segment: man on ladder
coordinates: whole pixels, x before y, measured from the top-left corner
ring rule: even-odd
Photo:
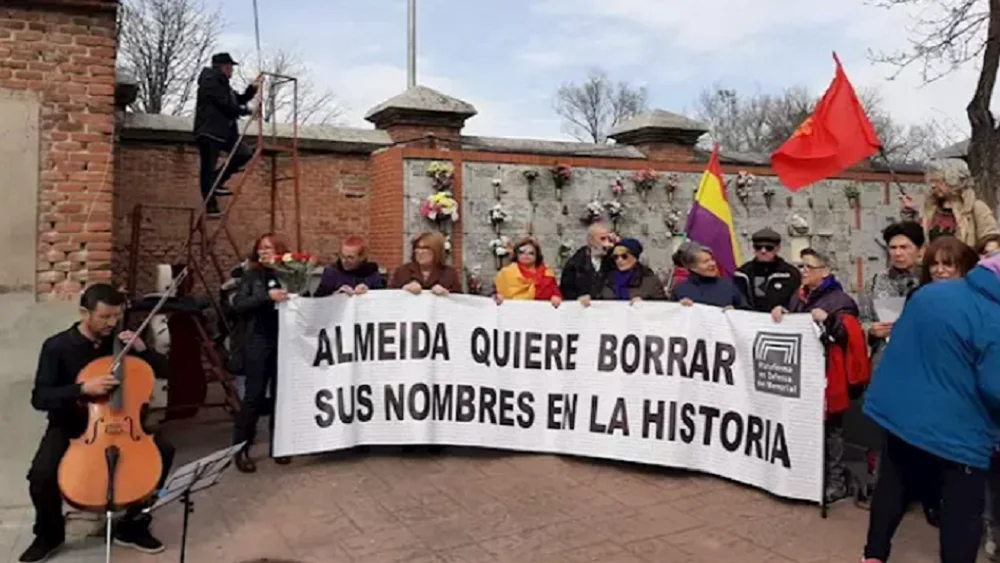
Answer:
[[[258,89],[256,84],[249,84],[241,95],[230,87],[233,68],[237,64],[228,53],[219,53],[212,56],[211,67],[204,68],[199,75],[194,126],[194,133],[200,156],[200,187],[203,200],[206,206],[206,217],[217,217],[222,214],[216,197],[233,195],[225,186],[229,178],[249,162],[254,152],[241,142],[237,124],[238,117],[253,113],[246,106],[254,97]],[[217,167],[217,161],[222,151],[229,152],[228,162],[224,164],[224,171]]]

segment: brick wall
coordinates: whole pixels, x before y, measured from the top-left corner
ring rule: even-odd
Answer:
[[[86,5],[48,0],[25,7],[23,3],[4,2],[17,7],[0,7],[0,88],[37,92],[42,103],[41,122],[38,260],[36,293],[40,299],[75,298],[84,283],[111,278],[113,155],[113,108],[115,44],[115,1],[92,2]]]
[[[136,289],[148,292],[153,286],[156,264],[186,263],[183,252],[193,211],[200,203],[197,175],[199,155],[192,143],[164,143],[121,141],[116,156],[116,206],[115,271],[125,280],[131,256],[135,204],[142,203]],[[300,152],[300,194],[302,249],[319,254],[322,260],[333,259],[343,238],[351,234],[367,235],[369,228],[369,188],[371,184],[368,155]],[[294,184],[290,181],[279,181],[272,223],[271,180],[272,158],[266,153],[253,167],[227,222],[235,243],[236,249],[224,233],[220,234],[216,247],[220,265],[225,272],[245,257],[257,237],[273,229],[285,235],[294,249],[296,242]],[[292,177],[291,156],[278,154],[276,177]],[[202,258],[195,244],[195,256],[205,267],[211,284],[218,283],[217,272]],[[235,175],[228,185],[235,190],[243,175]],[[209,235],[218,227],[220,221],[208,221]]]

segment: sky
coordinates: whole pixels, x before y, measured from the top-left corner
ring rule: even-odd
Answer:
[[[775,92],[801,84],[819,95],[829,84],[835,70],[831,52],[836,51],[856,88],[877,87],[891,115],[904,124],[922,124],[931,119],[945,126],[957,142],[968,130],[964,111],[976,83],[977,69],[972,64],[935,83],[923,85],[918,69],[908,70],[894,80],[888,80],[894,68],[870,62],[869,51],[906,48],[915,16],[903,9],[885,10],[864,0],[417,0],[417,82],[473,104],[479,112],[466,123],[464,134],[545,139],[570,139],[552,108],[554,94],[561,84],[584,79],[591,68],[600,67],[612,78],[648,87],[650,107],[692,115],[700,92],[718,83],[745,93]],[[279,49],[295,53],[307,66],[311,82],[334,93],[344,109],[343,125],[372,128],[363,118],[368,109],[406,89],[406,0],[258,0],[261,44],[264,51]],[[218,48],[256,58],[252,0],[203,0],[220,8],[225,27]]]

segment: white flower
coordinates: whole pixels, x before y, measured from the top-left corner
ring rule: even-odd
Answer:
[[[492,185],[495,187],[500,187],[502,183],[501,179],[499,178],[493,178],[492,181]]]
[[[490,209],[488,216],[491,224],[498,224],[507,222],[510,218],[510,214],[504,209],[499,202]]]
[[[293,261],[293,257],[292,253],[288,252],[289,253],[285,253],[282,257],[282,261],[286,263],[289,263]]]

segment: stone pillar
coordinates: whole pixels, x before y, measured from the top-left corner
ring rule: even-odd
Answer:
[[[377,129],[385,130],[395,143],[430,140],[430,136],[439,139],[455,142],[459,140],[465,121],[478,113],[470,103],[446,95],[427,87],[416,86],[374,107],[366,114],[365,119],[373,123]]]
[[[685,116],[661,110],[654,110],[636,116],[618,125],[610,132],[609,137],[620,144],[631,145],[639,149],[652,161],[692,162],[696,160],[694,151],[697,140],[709,130],[705,124],[693,120]]]

